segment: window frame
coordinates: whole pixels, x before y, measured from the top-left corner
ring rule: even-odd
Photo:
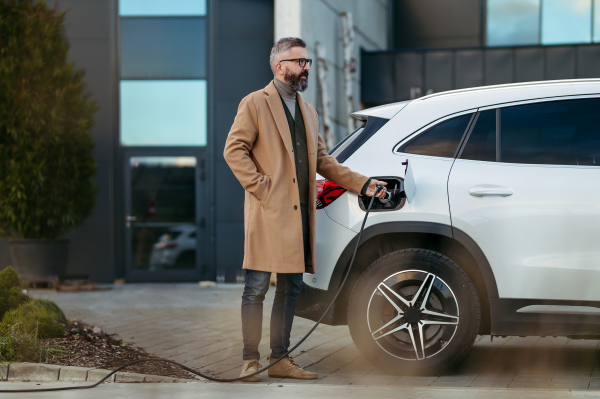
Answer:
[[[477,109],[476,118],[478,118],[481,112],[496,109],[496,159],[495,163],[504,165],[521,166],[548,167],[589,168],[599,168],[600,166],[588,165],[573,165],[551,164],[514,163],[502,163],[501,144],[502,137],[501,126],[501,111],[503,108],[540,103],[575,100],[586,99],[600,98],[600,93],[595,94],[587,94],[577,95],[559,96],[522,100],[506,103],[481,107]],[[477,119],[470,124],[468,134],[463,140],[460,145],[460,150],[454,159],[456,160],[475,162],[493,163],[488,161],[461,159],[462,152],[474,126],[475,126]]]
[[[475,108],[447,115],[431,122],[405,137],[393,147],[393,153],[397,155],[400,154],[407,154],[411,156],[429,157],[439,159],[455,159],[462,148],[466,136],[472,128],[475,116],[479,111]],[[471,118],[459,142],[453,157],[442,157],[430,155],[407,153],[400,150],[400,149],[431,129],[451,119],[468,114],[472,114]]]

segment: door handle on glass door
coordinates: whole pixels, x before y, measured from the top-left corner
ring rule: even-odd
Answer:
[[[504,197],[512,195],[514,192],[511,188],[495,185],[476,185],[478,186],[471,187],[468,191],[469,194],[476,197],[491,196],[500,196]]]

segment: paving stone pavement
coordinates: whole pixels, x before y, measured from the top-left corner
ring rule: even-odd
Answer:
[[[240,373],[242,344],[240,312],[242,285],[222,285],[202,289],[198,284],[182,283],[178,284],[130,284],[110,286],[109,291],[77,292],[31,291],[32,296],[47,298],[57,302],[69,319],[75,319],[99,327],[123,340],[158,356],[181,362],[197,370],[225,378],[237,377]],[[298,350],[294,358],[301,366],[319,374],[319,380],[295,381],[269,378],[264,372],[261,384],[275,384],[280,383],[372,386],[421,387],[553,389],[600,389],[600,353],[598,340],[571,340],[566,338],[518,337],[496,338],[491,342],[489,336],[479,336],[467,357],[456,367],[439,376],[425,377],[391,376],[375,368],[361,355],[352,342],[347,326],[331,326],[321,325]],[[260,349],[263,366],[269,353],[269,324],[274,288],[270,288],[265,301],[262,339]],[[305,334],[314,322],[296,317],[292,334],[292,344]]]

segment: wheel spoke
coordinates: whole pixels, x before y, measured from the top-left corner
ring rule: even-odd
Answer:
[[[459,316],[454,316],[439,312],[431,311],[432,310],[423,309],[421,312],[424,314],[436,317],[443,319],[444,320],[439,321],[433,320],[425,320],[421,321],[427,324],[448,324],[457,325],[459,320]]]
[[[372,333],[373,338],[375,338],[375,334],[379,333],[382,330],[401,319],[403,316],[403,314],[399,314],[383,326],[381,327],[377,330]]]
[[[416,344],[411,325],[410,327],[409,325],[408,330],[414,350],[415,350],[416,360],[421,360],[419,357],[419,355]]]
[[[427,283],[429,279],[429,276],[433,276],[434,281],[435,280],[435,276],[434,276],[430,273],[428,273],[426,277],[416,293],[415,294],[410,302],[409,301],[410,306],[414,306],[418,299],[420,295]],[[432,280],[432,283],[429,285],[431,286],[433,282]],[[429,294],[429,289],[428,292]]]
[[[422,359],[425,359],[425,354],[424,339],[423,324],[419,322],[418,325],[418,327],[420,339],[421,348],[423,357]],[[417,360],[419,360],[418,357]]]
[[[421,310],[425,310],[426,309],[426,305],[429,299],[429,296],[431,292],[431,289],[436,278],[436,276],[435,275],[431,275],[433,276],[432,280],[427,289],[427,291],[424,297],[420,308]]]
[[[389,293],[393,295],[402,302],[405,306],[410,306],[409,302],[389,287],[385,284],[381,282],[378,286],[378,290],[383,294],[399,313],[403,313],[403,312],[397,304],[386,294],[382,288],[383,287],[385,287]]]
[[[403,329],[408,329],[410,333],[410,327],[408,323],[405,323],[400,326],[389,331],[388,332],[377,337],[373,337],[376,341],[390,334],[394,333]],[[411,335],[412,337],[412,332]]]

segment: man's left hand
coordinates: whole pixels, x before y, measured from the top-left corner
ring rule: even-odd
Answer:
[[[365,194],[370,197],[372,197],[376,191],[377,190],[377,186],[380,185],[386,186],[387,184],[386,182],[375,180],[377,179],[371,179]],[[385,195],[385,190],[380,190],[376,197],[379,198],[383,198]]]

